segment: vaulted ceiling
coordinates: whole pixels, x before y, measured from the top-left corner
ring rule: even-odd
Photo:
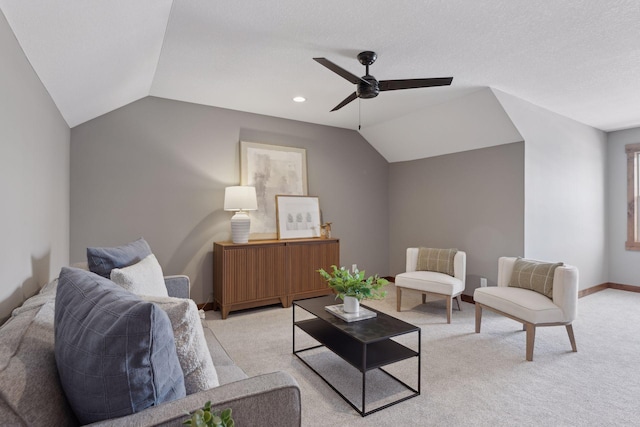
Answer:
[[[598,1],[584,0],[491,0],[487,1],[437,0],[392,2],[387,0],[316,1],[296,0],[263,1],[199,0],[0,0],[0,6],[25,54],[71,128],[148,95],[352,129],[362,125],[363,136],[376,132],[392,134],[398,126],[424,119],[417,111],[432,112],[435,106],[448,104],[490,86],[582,123],[606,131],[640,126],[640,2],[633,0]],[[335,113],[329,111],[354,90],[354,86],[311,59],[323,56],[360,77],[365,71],[355,57],[362,50],[375,50],[379,56],[369,71],[380,80],[454,76],[452,86],[384,92],[374,99],[354,101]],[[389,141],[379,152],[394,152],[394,141]],[[424,156],[406,148],[402,158]],[[292,101],[293,96],[304,96],[308,101],[299,104]]]

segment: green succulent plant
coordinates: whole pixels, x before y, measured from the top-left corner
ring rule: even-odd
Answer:
[[[234,427],[235,425],[232,416],[232,412],[231,408],[227,408],[219,413],[211,411],[211,400],[205,403],[204,408],[196,410],[193,414],[186,414],[190,417],[182,423],[196,427]]]
[[[339,298],[344,299],[345,296],[351,296],[356,298],[360,301],[367,299],[383,299],[386,295],[386,291],[380,290],[389,283],[386,279],[382,278],[377,275],[365,278],[365,271],[359,271],[357,268],[352,272],[344,267],[338,268],[334,265],[331,265],[332,270],[331,274],[322,269],[317,270],[322,277],[327,282],[328,286],[334,290]]]

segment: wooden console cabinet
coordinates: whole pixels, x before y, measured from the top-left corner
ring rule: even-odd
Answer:
[[[331,290],[316,271],[321,268],[328,270],[331,265],[339,265],[339,239],[296,239],[294,240],[272,240],[250,241],[245,244],[235,244],[231,242],[214,242],[213,285],[214,297],[213,308],[221,310],[222,318],[226,319],[230,311],[279,303],[288,308],[294,300],[299,299],[331,294]]]

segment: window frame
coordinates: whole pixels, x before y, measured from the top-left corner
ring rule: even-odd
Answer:
[[[627,158],[627,239],[625,245],[626,250],[640,251],[640,226],[638,222],[640,195],[640,143],[635,144],[629,144],[625,146],[625,150]]]

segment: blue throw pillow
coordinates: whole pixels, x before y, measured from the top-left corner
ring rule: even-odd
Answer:
[[[171,323],[166,313],[154,304],[142,300],[108,280],[85,270],[64,267],[60,274],[55,305],[55,356],[59,377],[67,399],[81,424],[86,424],[102,420],[128,415],[159,404],[186,396],[183,373],[178,360]]]
[[[114,247],[87,247],[87,259],[89,270],[104,277],[109,278],[112,269],[117,268],[123,268],[137,263],[148,256],[152,253],[151,249],[147,242],[142,238],[122,246]]]

